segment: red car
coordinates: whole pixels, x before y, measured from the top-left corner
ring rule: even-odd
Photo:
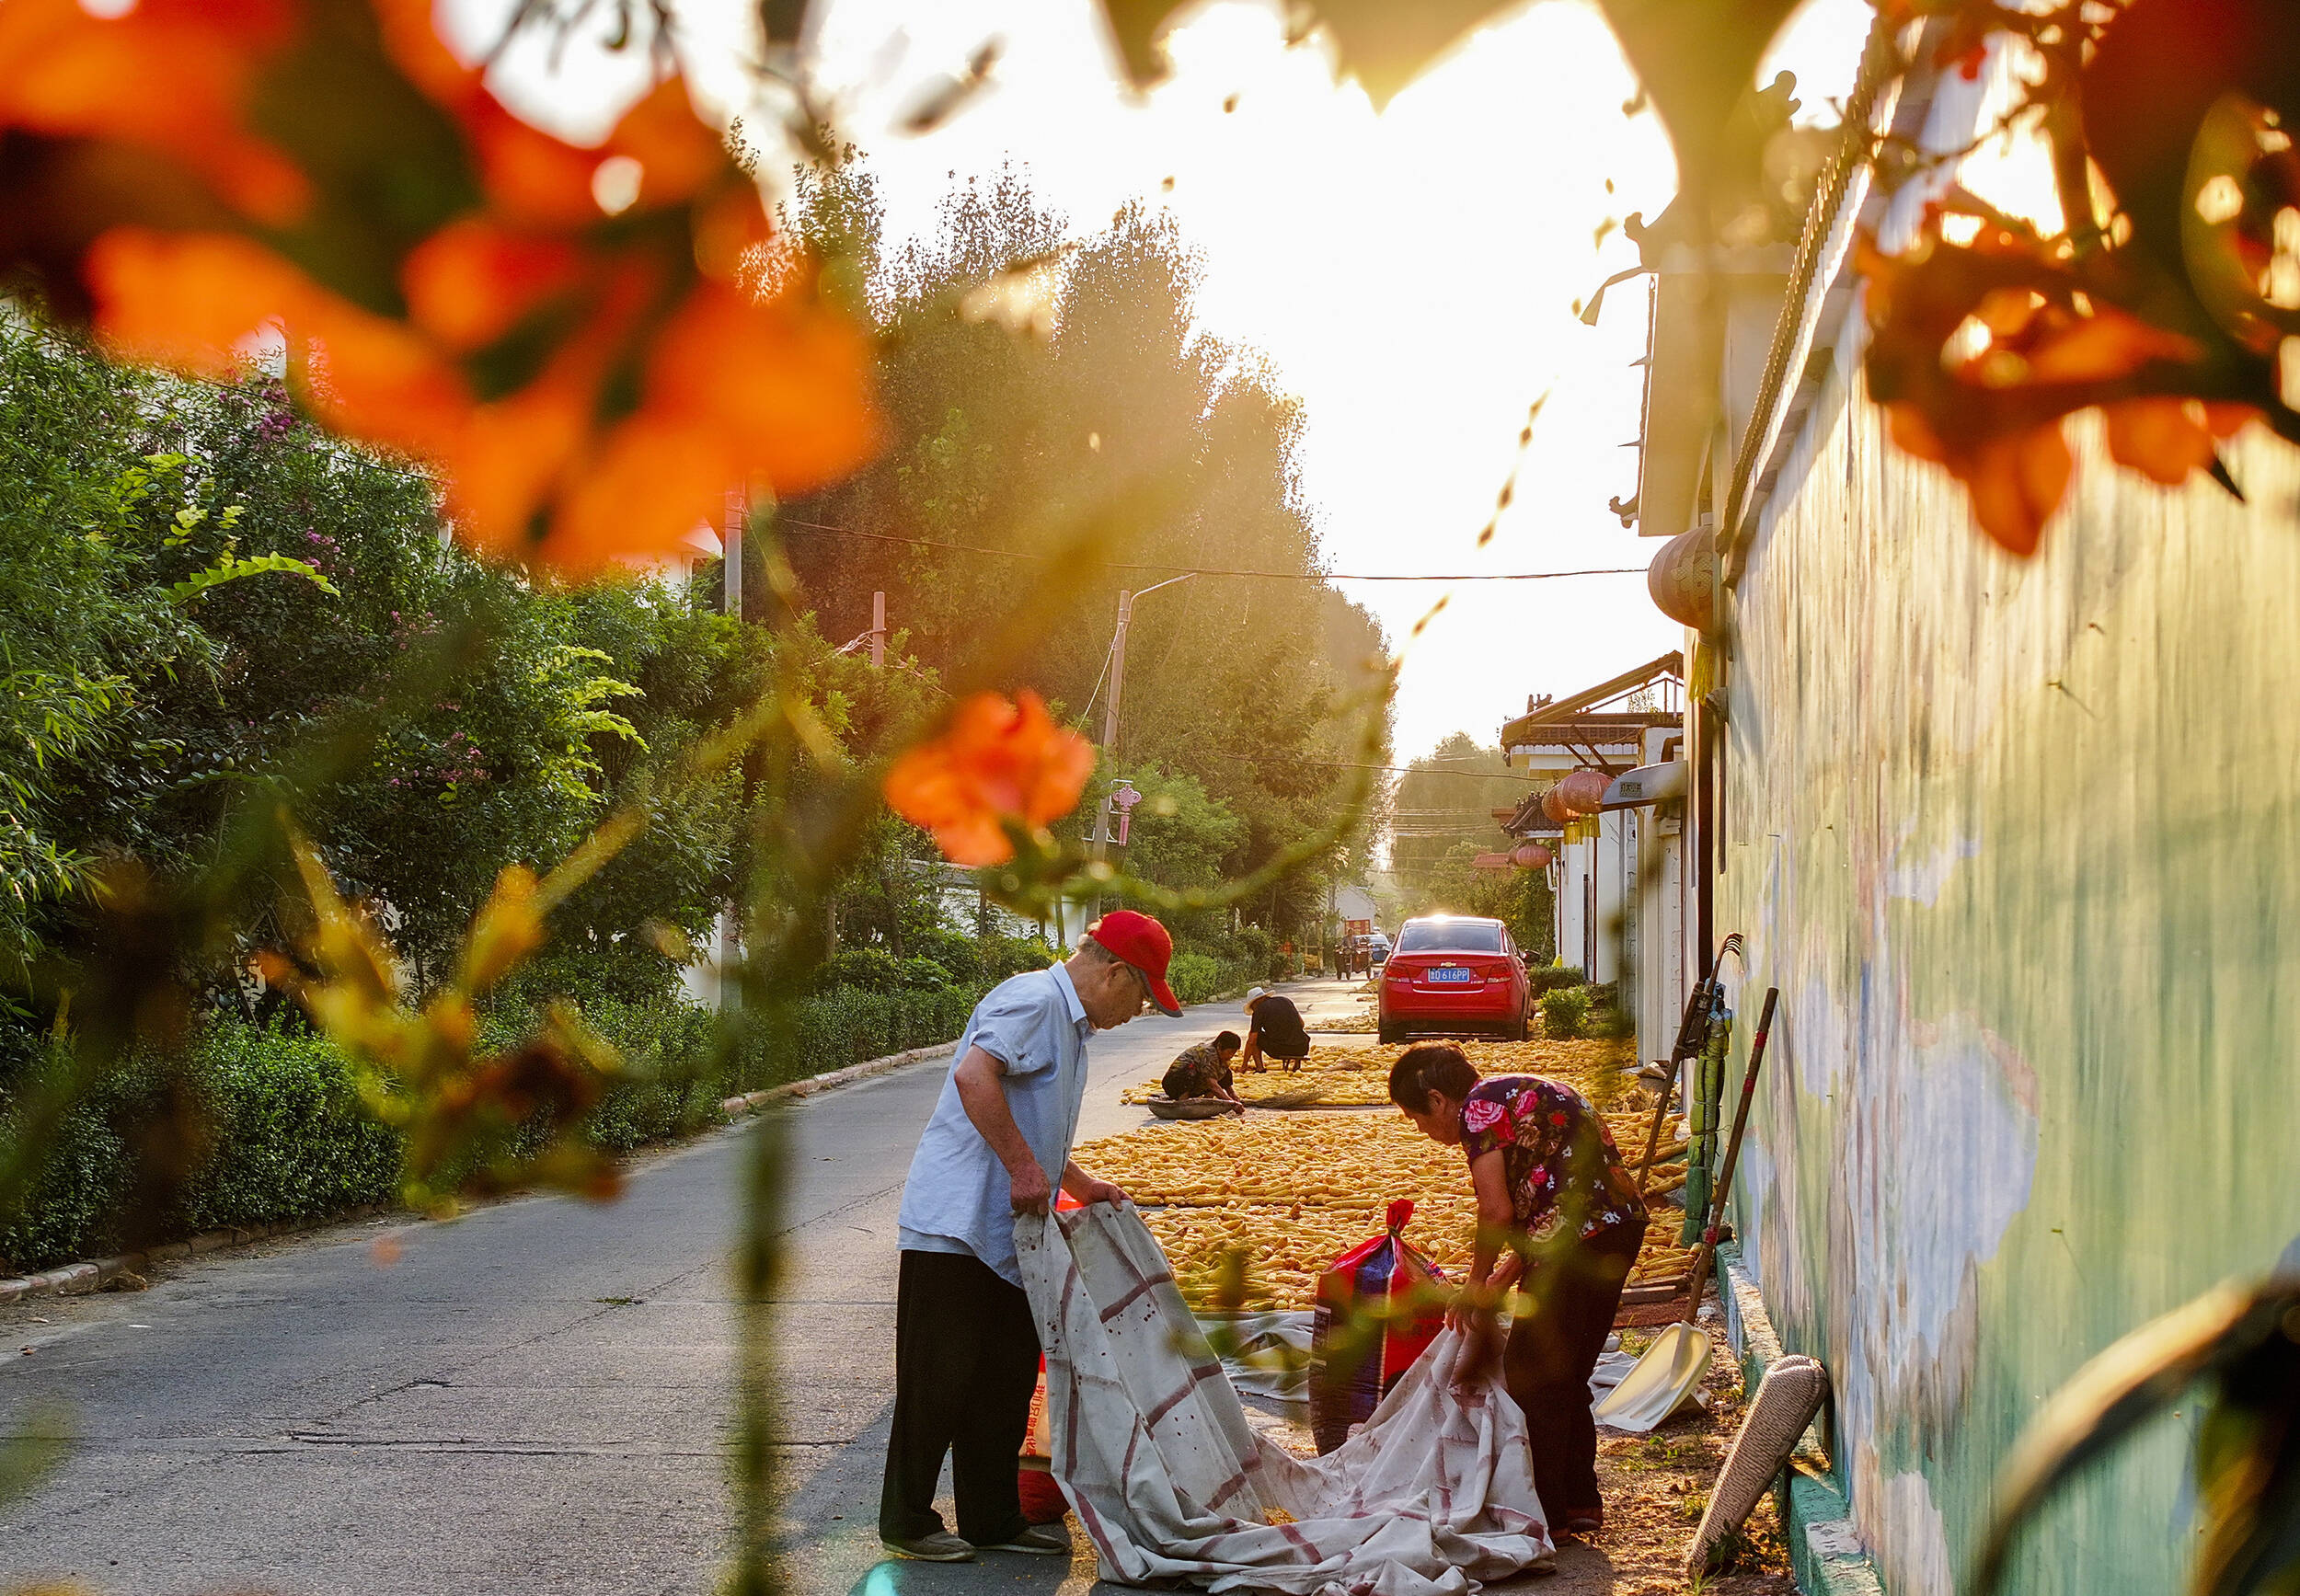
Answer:
[[[1381,979],[1378,1016],[1379,1039],[1386,1044],[1402,1041],[1411,1035],[1487,1034],[1515,1041],[1527,1039],[1531,1003],[1531,983],[1523,960],[1504,923],[1491,918],[1440,915],[1409,919],[1401,929]]]

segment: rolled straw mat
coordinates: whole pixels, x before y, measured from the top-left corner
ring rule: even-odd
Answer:
[[[1828,1378],[1821,1364],[1807,1356],[1788,1355],[1777,1360],[1767,1371],[1726,1456],[1702,1519],[1685,1556],[1684,1568],[1688,1578],[1698,1578],[1721,1543],[1741,1526],[1781,1471],[1827,1395]]]

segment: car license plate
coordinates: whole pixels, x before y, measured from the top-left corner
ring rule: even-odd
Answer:
[[[1478,979],[1474,970],[1462,967],[1448,966],[1435,968],[1430,973],[1429,979],[1435,983],[1469,983]]]

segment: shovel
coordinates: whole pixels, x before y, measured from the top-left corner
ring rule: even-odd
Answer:
[[[1691,1276],[1688,1305],[1684,1320],[1666,1327],[1650,1344],[1635,1366],[1593,1412],[1598,1423],[1633,1432],[1648,1432],[1677,1410],[1696,1388],[1710,1364],[1714,1350],[1709,1337],[1695,1324],[1712,1259],[1723,1205],[1730,1188],[1778,995],[1777,988],[1767,990],[1725,1157],[1711,1200]]]

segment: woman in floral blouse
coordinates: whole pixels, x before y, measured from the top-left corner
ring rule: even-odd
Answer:
[[[1549,1514],[1568,1533],[1593,1534],[1603,1525],[1603,1508],[1595,1475],[1596,1442],[1588,1381],[1604,1347],[1647,1223],[1645,1207],[1601,1117],[1580,1093],[1559,1083],[1531,1075],[1479,1076],[1457,1046],[1448,1043],[1410,1047],[1391,1070],[1388,1095],[1421,1131],[1443,1144],[1462,1146],[1478,1200],[1479,1224],[1468,1280],[1448,1316],[1453,1327],[1472,1335],[1491,1326],[1488,1316],[1520,1278],[1535,1308],[1512,1322],[1502,1351],[1503,1382],[1527,1418],[1535,1486]]]

